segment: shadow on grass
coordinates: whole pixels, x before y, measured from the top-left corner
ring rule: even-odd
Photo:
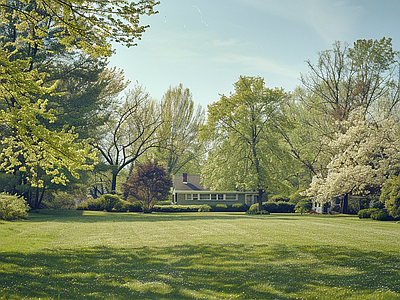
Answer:
[[[10,253],[0,253],[0,299],[140,299],[382,299],[400,299],[400,256],[336,247],[294,247],[261,245],[253,246],[222,244],[215,245],[181,246],[162,248],[117,249],[109,248],[92,248],[73,250],[48,250],[32,254]]]

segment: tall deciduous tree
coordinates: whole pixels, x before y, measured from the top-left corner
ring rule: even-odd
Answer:
[[[64,1],[52,0],[30,1],[16,1],[0,0],[0,33],[2,37],[0,43],[0,122],[6,129],[7,134],[2,139],[3,158],[1,166],[10,173],[16,170],[31,173],[30,184],[38,189],[44,184],[38,173],[42,171],[52,178],[52,182],[65,183],[67,179],[65,170],[77,177],[78,171],[90,168],[91,161],[95,158],[89,147],[87,142],[78,139],[72,128],[55,129],[51,124],[56,122],[54,111],[48,109],[46,95],[56,92],[57,83],[52,77],[50,85],[47,80],[54,67],[54,57],[59,54],[60,49],[67,49],[66,54],[75,51],[79,56],[84,53],[93,57],[107,57],[112,54],[111,41],[120,42],[128,46],[134,45],[136,40],[140,38],[147,26],[140,25],[139,20],[142,14],[155,14],[153,7],[159,3],[151,0],[128,3],[124,1]],[[59,63],[64,60],[57,57]]]
[[[286,125],[286,119],[282,114],[281,104],[286,100],[286,95],[282,90],[276,89],[272,90],[265,87],[264,79],[259,77],[249,77],[241,76],[234,86],[235,91],[229,96],[222,95],[220,100],[208,106],[208,116],[206,125],[202,129],[202,138],[211,139],[213,144],[213,149],[209,152],[208,159],[202,171],[202,177],[205,184],[213,189],[227,189],[258,190],[259,194],[258,200],[260,211],[262,206],[262,200],[264,191],[276,185],[280,170],[278,166],[280,160],[284,160],[285,152],[281,146],[281,142],[279,134],[279,128]]]
[[[167,171],[170,174],[175,174],[188,164],[200,156],[204,151],[202,143],[198,140],[198,136],[200,128],[204,121],[204,110],[199,106],[195,106],[192,96],[188,88],[184,88],[182,84],[174,88],[170,87],[163,97],[161,102],[161,106],[163,123],[160,127],[158,133],[163,139],[158,149],[157,156],[160,161],[166,161]]]
[[[162,124],[161,114],[159,104],[154,100],[150,96],[141,85],[137,85],[126,94],[124,101],[119,107],[116,107],[115,111],[103,128],[104,135],[100,140],[93,144],[100,152],[103,158],[112,170],[112,181],[111,189],[114,193],[116,188],[117,177],[121,170],[133,163],[148,150],[158,146],[162,137],[156,134],[157,130]]]
[[[133,172],[124,185],[123,183],[123,189],[124,197],[127,198],[131,196],[140,202],[144,211],[151,211],[154,205],[158,201],[166,200],[172,185],[171,177],[167,174],[162,165],[160,165],[156,162],[146,161],[148,162],[137,164]]]
[[[329,115],[335,120],[346,120],[352,110],[362,107],[365,115],[372,110],[377,108],[378,103],[382,106],[382,101],[386,99],[386,106],[390,112],[399,102],[399,69],[398,52],[393,50],[390,38],[383,38],[379,40],[359,40],[354,43],[353,47],[337,42],[333,44],[333,49],[320,52],[316,64],[307,61],[310,70],[308,74],[301,76],[302,85],[314,96],[308,99],[314,107]]]

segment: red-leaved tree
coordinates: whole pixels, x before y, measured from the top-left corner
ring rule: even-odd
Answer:
[[[151,211],[155,203],[166,199],[172,185],[171,177],[166,173],[164,167],[156,162],[148,161],[142,164],[138,164],[128,179],[126,183],[123,184],[122,188],[125,199],[131,196],[141,203],[142,209],[146,212]]]

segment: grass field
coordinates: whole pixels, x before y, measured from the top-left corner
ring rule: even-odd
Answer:
[[[400,224],[393,222],[380,222],[345,216],[325,216],[286,214],[274,214],[267,216],[248,216],[241,213],[190,213],[150,214],[90,212],[84,211],[43,211],[29,215],[29,220],[18,222],[0,222],[0,299],[358,299],[400,299]]]

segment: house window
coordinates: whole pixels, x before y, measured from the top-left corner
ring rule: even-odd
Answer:
[[[210,194],[200,194],[200,200],[210,200]]]
[[[190,194],[186,194],[186,200],[192,200],[192,195]]]
[[[193,200],[198,200],[198,194],[193,194],[192,197]]]
[[[224,198],[228,201],[236,201],[237,199],[237,195],[235,194],[226,194],[226,198]]]
[[[224,194],[218,194],[218,200],[224,200]]]
[[[217,200],[217,194],[211,194],[211,200]]]

